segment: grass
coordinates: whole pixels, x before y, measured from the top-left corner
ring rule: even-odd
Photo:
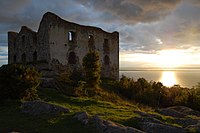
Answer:
[[[107,120],[116,121],[114,122],[122,123],[126,120],[132,117],[136,116],[137,115],[133,113],[133,109],[134,110],[138,109],[138,107],[128,103],[129,102],[123,101],[117,103],[113,103],[93,98],[89,98],[85,97],[86,98],[76,97],[69,97],[64,95],[60,93],[55,90],[49,89],[48,90],[47,88],[40,91],[40,96],[42,100],[55,104],[68,108],[73,112],[84,111],[85,111],[90,115],[98,115],[103,118]]]
[[[33,133],[37,133],[42,132],[40,133],[57,132],[62,133],[71,132],[76,133],[80,132],[85,133],[95,132],[92,127],[86,127],[79,122],[74,119],[73,118],[74,113],[80,111],[86,111],[89,115],[93,116],[94,115],[98,115],[104,119],[109,120],[123,124],[132,117],[137,116],[133,112],[133,110],[138,109],[136,106],[126,103],[128,102],[122,101],[119,103],[113,103],[92,98],[70,97],[66,96],[60,93],[54,89],[44,88],[39,90],[39,96],[41,100],[61,106],[65,107],[70,109],[71,113],[54,116],[45,115],[39,116],[33,116],[22,113],[20,109],[20,105],[21,105],[20,101],[14,101],[12,100],[1,103],[0,110],[0,132],[9,132],[13,131]]]
[[[0,110],[0,132],[3,133],[14,131],[30,133],[39,133],[39,132],[43,133],[47,133],[52,132],[52,133],[56,132],[63,133],[69,132],[78,133],[80,132],[80,130],[84,133],[92,132],[93,129],[84,127],[82,124],[72,118],[73,114],[72,113],[60,115],[58,116],[50,116],[46,115],[40,116],[32,116],[24,114],[20,111],[20,102],[18,101],[8,101],[1,105]]]
[[[41,100],[61,106],[65,107],[70,109],[71,113],[54,116],[51,115],[33,116],[25,114],[20,111],[20,101],[7,101],[3,102],[0,106],[0,132],[6,132],[15,131],[33,133],[44,133],[55,132],[64,133],[68,132],[73,133],[79,133],[80,131],[83,133],[90,133],[97,132],[91,127],[87,127],[81,124],[80,122],[73,119],[74,112],[85,111],[91,116],[97,115],[104,119],[119,123],[124,125],[138,128],[138,121],[131,121],[134,116],[139,116],[132,111],[141,109],[141,110],[153,113],[153,109],[146,106],[142,106],[139,104],[133,104],[121,99],[113,94],[112,93],[113,98],[109,101],[108,98],[103,98],[101,97],[109,95],[108,92],[101,91],[102,96],[89,98],[90,97],[73,97],[67,96],[54,89],[48,88],[40,88],[39,91],[39,96]],[[163,121],[169,124],[174,125],[172,122],[173,118],[164,116],[161,116]]]

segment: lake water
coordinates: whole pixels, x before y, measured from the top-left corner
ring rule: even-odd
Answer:
[[[197,85],[198,82],[200,82],[200,70],[188,69],[190,70],[169,70],[165,71],[161,70],[153,70],[129,71],[120,71],[120,76],[123,75],[130,77],[136,80],[137,79],[142,77],[148,80],[149,81],[153,80],[154,81],[158,81],[162,82],[165,86],[173,86],[175,84],[181,85],[183,87],[188,87],[190,88],[196,85]]]

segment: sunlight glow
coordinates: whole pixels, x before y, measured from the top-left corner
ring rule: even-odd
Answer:
[[[163,71],[162,74],[162,78],[161,76],[160,82],[164,83],[162,84],[168,87],[170,87],[176,84],[177,84],[177,80],[174,72],[170,71]]]
[[[163,50],[158,52],[159,57],[157,61],[158,64],[163,68],[172,68],[179,67],[185,64],[186,62],[187,64],[186,56],[183,51],[177,50]]]
[[[126,64],[124,65],[122,63],[122,67],[125,66],[125,65],[127,66],[130,64],[131,67],[136,67],[136,64],[141,67],[153,67],[161,69],[171,69],[184,67],[191,66],[195,66],[200,65],[200,47],[193,47],[195,48],[185,49],[171,49],[165,50],[153,51],[148,53],[144,51],[130,51],[122,53],[121,51],[120,56],[120,61],[126,62]]]

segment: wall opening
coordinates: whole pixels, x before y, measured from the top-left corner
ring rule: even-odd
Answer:
[[[69,31],[68,34],[68,40],[69,42],[73,42],[75,39],[75,32],[71,31]]]
[[[22,38],[22,45],[26,44],[25,43],[25,35],[23,35]]]
[[[26,54],[24,52],[21,57],[22,63],[25,63],[26,61]]]
[[[104,65],[109,65],[110,63],[110,59],[108,55],[105,55],[104,58]]]
[[[110,49],[108,41],[108,39],[104,39],[103,48],[104,54],[109,54],[110,53]]]
[[[37,53],[36,50],[33,54],[33,61],[37,61]]]
[[[15,42],[13,44],[15,50],[16,46],[16,43]]]
[[[16,63],[17,58],[15,54],[13,57],[13,62]]]
[[[94,37],[91,35],[89,35],[88,38],[88,44],[89,50],[95,50],[95,44]]]
[[[69,64],[76,64],[77,60],[76,58],[76,54],[74,52],[70,52],[69,54],[68,61]]]

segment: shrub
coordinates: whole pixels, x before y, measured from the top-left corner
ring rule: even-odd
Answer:
[[[40,82],[39,79],[40,75],[36,70],[36,69],[20,65],[13,64],[11,65],[5,65],[0,68],[0,99],[17,99],[32,100],[37,98],[37,87],[38,87]]]

